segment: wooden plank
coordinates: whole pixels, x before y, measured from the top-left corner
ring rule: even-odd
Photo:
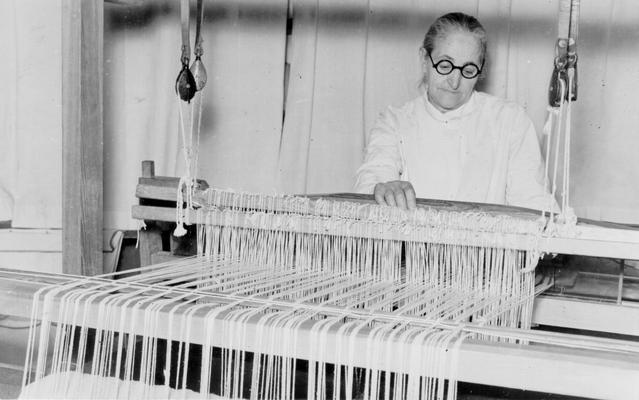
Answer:
[[[161,229],[153,222],[149,222],[145,228],[139,231],[139,243],[140,265],[142,267],[150,265],[153,263],[153,254],[154,254],[162,250],[162,244]]]
[[[63,266],[66,273],[93,275],[102,273],[103,185],[103,119],[102,115],[103,47],[103,1],[62,0],[62,80],[63,172]]]
[[[570,328],[604,332],[628,335],[639,336],[639,304],[630,302],[619,304],[614,303],[554,296],[543,295],[536,298],[533,313],[533,323],[537,324]]]
[[[596,257],[613,258],[629,260],[639,260],[639,242],[632,240],[617,241],[613,239],[612,240],[604,237],[610,231],[602,227],[600,233],[603,238],[598,240],[576,237],[555,237],[542,239],[541,247],[544,252],[551,254],[570,254]]]
[[[569,254],[635,260],[639,259],[639,229],[611,223],[587,220],[581,219],[575,229],[565,229],[550,237],[541,237],[540,242],[540,250],[546,253]],[[426,199],[417,199],[418,207],[433,208],[444,211],[463,212],[476,212],[491,215],[509,215],[513,217],[534,221],[540,218],[540,211],[518,207],[490,204],[460,202]],[[176,201],[177,182],[168,177],[142,177],[136,189],[136,195],[140,198],[145,198]],[[364,203],[374,203],[374,198],[370,195],[347,193],[316,195],[305,196],[312,200],[323,199]],[[173,211],[163,210],[159,207],[145,209],[135,208],[133,218],[144,219],[155,219],[163,221],[174,221]],[[510,247],[521,248],[526,248],[526,238],[520,239],[512,238]],[[196,202],[203,203],[205,198],[201,190],[195,194]],[[191,222],[197,222],[194,213],[188,213]]]
[[[13,268],[25,271],[37,272],[58,273],[62,273],[62,252],[14,252],[9,251],[5,252],[0,252],[0,268]]]
[[[154,161],[150,160],[143,160],[141,164],[142,164],[142,177],[149,178],[153,178],[155,175],[155,170]]]
[[[539,247],[542,252],[548,253],[567,254],[628,259],[639,259],[639,239],[638,232],[634,230],[621,230],[604,227],[583,227],[577,226],[574,236],[568,237],[545,237],[540,240]],[[145,206],[132,206],[132,216],[137,219],[167,221],[175,222],[175,212],[172,208]],[[504,235],[504,247],[526,248],[528,238],[514,234]],[[410,240],[412,236],[408,233],[384,231],[385,232],[376,232],[375,237],[397,240]],[[193,223],[204,222],[197,220],[197,213],[186,210],[187,220]],[[250,221],[245,222],[241,218],[231,222],[237,226],[253,226]],[[330,227],[326,227],[324,233],[331,234]],[[300,226],[301,232],[306,228]],[[469,242],[463,244],[474,244]]]
[[[283,224],[284,219],[279,215],[267,214],[235,213],[235,215],[226,211],[211,214],[200,221],[196,210],[185,210],[187,224],[206,223],[223,226],[231,226],[243,228],[267,227],[304,233],[332,235],[347,235],[380,239],[407,241],[416,241],[420,234],[413,232],[408,232],[402,227],[395,227],[395,229],[373,229],[369,223],[356,221],[346,224],[320,224],[310,223],[302,218],[294,222]],[[429,243],[439,243],[482,246],[498,243],[504,248],[521,249],[526,249],[530,247],[531,241],[530,237],[516,234],[492,234],[488,231],[482,235],[471,234],[467,231],[447,229],[445,235],[426,229],[424,230],[430,237]],[[167,221],[175,221],[175,213],[170,213],[171,208],[150,206],[134,206],[132,208],[132,216],[137,219]]]
[[[0,232],[0,267],[20,269],[27,271],[48,272],[62,272],[62,237],[61,230],[31,229],[2,229]]]
[[[597,246],[597,241],[624,244],[639,244],[639,228],[602,221],[596,221],[585,219],[580,219],[575,229],[562,229],[550,240],[560,243],[566,238],[565,246],[569,247],[573,238]],[[418,208],[432,208],[443,211],[458,212],[472,212],[483,213],[494,216],[507,215],[517,218],[534,221],[541,217],[541,211],[526,208],[493,204],[476,203],[427,199],[417,199]],[[177,178],[155,176],[151,178],[141,177],[135,194],[141,198],[176,201]],[[338,193],[336,194],[310,195],[300,196],[315,200],[320,199],[375,204],[373,195],[349,193]],[[195,192],[194,198],[203,204],[206,197],[203,193],[203,189]],[[555,249],[551,243],[546,245],[550,250]],[[204,185],[208,186],[205,181],[202,181]],[[624,257],[628,260],[633,257]],[[630,254],[637,254],[635,251]]]
[[[536,220],[541,216],[541,212],[536,210],[520,207],[495,204],[453,201],[419,198],[415,200],[418,208],[434,208],[442,211],[461,212],[476,212],[491,215],[509,215],[518,218],[530,220]],[[303,196],[313,200],[318,199],[345,201],[363,203],[375,204],[374,196],[369,194],[351,193],[330,193],[328,194],[316,194]]]
[[[0,252],[62,252],[62,237],[61,230],[33,229],[0,229]]]
[[[630,260],[639,260],[639,229],[621,225],[608,223],[599,223],[592,221],[581,222],[573,229],[566,232],[559,232],[556,237],[543,238],[541,244],[547,253],[574,254],[587,256],[616,258]]]
[[[136,187],[136,197],[143,199],[147,199],[171,201],[177,201],[177,188],[179,184],[179,178],[162,176],[155,176],[153,177],[140,177],[138,185]],[[197,182],[201,191],[209,187],[206,181],[198,179]]]
[[[148,199],[170,201],[177,201],[177,192],[178,180],[174,178],[175,182],[166,181],[166,184],[160,184],[161,181],[157,181],[152,184],[144,183],[137,184],[135,195],[141,199]],[[139,178],[141,180],[147,178]]]

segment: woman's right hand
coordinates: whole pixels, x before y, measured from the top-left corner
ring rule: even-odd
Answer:
[[[374,189],[374,196],[377,203],[381,205],[396,206],[406,210],[414,210],[416,207],[416,197],[414,189],[411,183],[407,181],[396,180],[377,184]]]

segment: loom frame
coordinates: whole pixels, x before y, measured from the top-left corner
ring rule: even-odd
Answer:
[[[633,323],[628,321],[639,321],[639,305],[632,302],[615,303],[596,300],[574,299],[567,296],[547,295],[536,296],[533,312],[533,324],[637,336],[639,336],[639,322]],[[141,204],[132,206],[132,217],[142,221],[152,228],[140,231],[140,254],[142,267],[148,265],[180,258],[162,250],[161,232],[158,228],[158,222],[175,223],[175,209],[171,207],[147,205],[148,200],[158,200],[164,202],[175,202],[177,198],[177,190],[178,178],[154,175],[154,161],[146,160],[142,162],[142,174],[137,185],[135,194]],[[587,220],[580,220],[577,226],[577,234],[542,238],[540,248],[547,253],[564,254],[639,260],[639,230],[617,224]],[[539,211],[519,207],[421,199],[420,205],[448,210],[479,210],[492,214],[506,213],[515,216],[532,219],[539,218]],[[307,197],[349,201],[375,202],[371,196],[343,193]],[[186,210],[188,222],[197,223],[197,214],[190,210]],[[200,187],[204,189],[208,188],[206,181],[199,181]],[[511,240],[514,245],[518,244],[520,239],[515,236]],[[388,237],[394,239],[401,240],[406,239],[401,237]]]

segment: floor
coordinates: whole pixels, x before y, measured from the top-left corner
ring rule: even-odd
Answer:
[[[13,399],[17,398],[20,392],[23,370],[25,359],[28,330],[28,320],[14,317],[0,316],[0,348],[0,399]]]
[[[21,387],[20,383],[22,378],[22,371],[17,371],[13,369],[6,368],[0,367],[0,399],[15,399],[19,396]]]

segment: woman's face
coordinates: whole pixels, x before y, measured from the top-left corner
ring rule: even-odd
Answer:
[[[436,41],[431,55],[433,63],[424,49],[422,49],[424,72],[426,78],[428,99],[440,112],[445,112],[459,108],[468,101],[473,91],[478,78],[466,79],[461,74],[461,70],[455,69],[448,75],[440,75],[433,65],[442,60],[449,60],[453,64],[460,67],[468,63],[472,63],[481,68],[482,64],[480,46],[479,42],[471,33],[463,31],[453,31]]]

